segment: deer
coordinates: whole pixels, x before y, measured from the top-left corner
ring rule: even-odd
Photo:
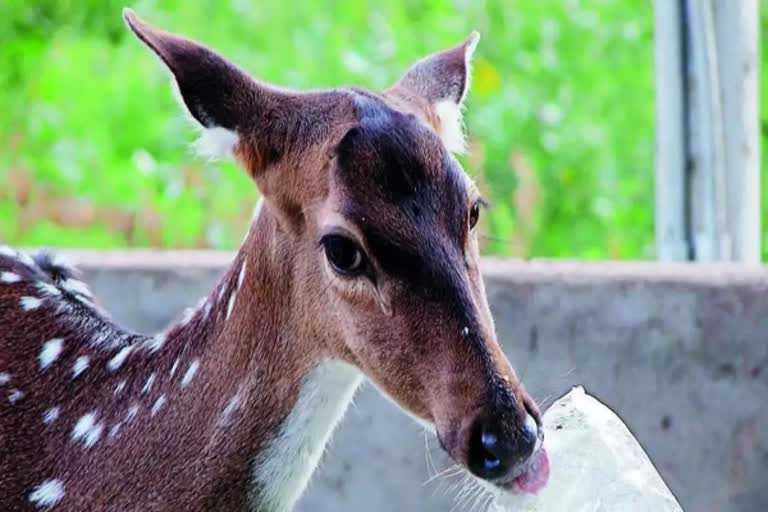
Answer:
[[[167,66],[184,109],[201,131],[199,150],[209,158],[233,158],[253,179],[261,197],[244,242],[214,289],[157,335],[143,335],[116,324],[96,300],[77,269],[61,255],[45,250],[30,254],[3,245],[0,249],[0,497],[4,510],[106,511],[290,511],[301,496],[336,426],[364,379],[436,436],[442,449],[465,472],[497,497],[536,492],[546,484],[549,472],[541,413],[499,346],[480,270],[478,219],[486,202],[456,156],[465,149],[462,111],[470,82],[472,58],[480,36],[475,31],[460,45],[429,55],[413,64],[392,87],[380,93],[354,87],[299,92],[261,82],[205,45],[155,27],[127,8],[122,13],[128,28]]]

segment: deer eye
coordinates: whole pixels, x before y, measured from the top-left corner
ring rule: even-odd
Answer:
[[[342,235],[333,234],[324,236],[321,242],[324,248],[326,256],[333,269],[338,273],[347,276],[356,276],[361,274],[365,271],[367,260],[363,253],[352,240],[347,237]]]
[[[480,202],[475,202],[472,206],[470,210],[469,217],[469,223],[470,229],[474,229],[479,219],[480,211]]]

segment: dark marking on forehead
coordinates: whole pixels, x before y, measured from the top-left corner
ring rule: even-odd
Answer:
[[[468,193],[463,172],[445,149],[436,134],[412,115],[390,109],[381,99],[360,93],[356,97],[360,125],[349,131],[337,148],[337,178],[342,190],[342,213],[360,228],[375,258],[389,275],[403,279],[411,285],[435,291],[434,280],[446,280],[461,263],[466,234]]]
[[[341,176],[349,187],[374,187],[384,200],[395,203],[416,199],[434,187],[447,157],[436,136],[412,114],[401,113],[390,108],[379,99],[361,94],[355,94],[355,104],[359,117],[359,125],[348,132],[338,147]]]

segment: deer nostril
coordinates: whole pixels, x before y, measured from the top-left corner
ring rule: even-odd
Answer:
[[[514,473],[518,467],[526,463],[536,450],[539,439],[539,427],[534,417],[527,414],[521,425],[519,422],[517,428],[505,428],[504,424],[491,420],[482,420],[476,424],[469,441],[469,469],[478,477],[489,480],[496,480],[505,478]]]
[[[481,436],[481,440],[483,445],[488,451],[492,451],[495,447],[498,441],[498,439],[496,435],[492,433],[487,432],[483,432]]]
[[[496,469],[501,465],[501,461],[499,458],[500,454],[498,452],[498,438],[494,433],[486,432],[482,432],[481,439],[482,446],[485,452],[483,455],[483,462],[485,469],[490,470]]]
[[[501,461],[499,459],[495,458],[485,458],[484,461],[484,468],[489,471],[491,471],[495,470],[501,465]]]
[[[494,429],[492,425],[481,421],[475,428],[473,434],[470,439],[469,452],[469,466],[470,470],[480,477],[486,479],[494,479],[503,476],[508,470],[508,458],[507,449],[499,433]]]

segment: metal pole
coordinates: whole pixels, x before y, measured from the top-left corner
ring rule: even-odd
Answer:
[[[723,114],[724,162],[727,173],[725,199],[727,226],[731,242],[730,260],[748,263],[759,263],[761,254],[760,167],[759,80],[760,49],[759,44],[759,0],[710,0],[713,4],[721,103]]]
[[[662,260],[733,261],[756,264],[761,260],[759,85],[759,0],[655,0],[656,115],[657,121],[656,191],[656,234],[658,259]]]
[[[689,187],[692,227],[694,238],[694,254],[697,261],[731,260],[731,243],[726,200],[727,188],[723,124],[724,114],[722,106],[719,64],[713,5],[710,0],[688,0],[686,4],[689,57],[688,80],[690,141],[688,157],[691,165]]]
[[[656,219],[656,244],[657,258],[662,261],[679,261],[688,260],[690,251],[686,223],[687,208],[686,189],[686,158],[684,88],[682,9],[681,0],[654,0],[655,34],[656,142]]]

